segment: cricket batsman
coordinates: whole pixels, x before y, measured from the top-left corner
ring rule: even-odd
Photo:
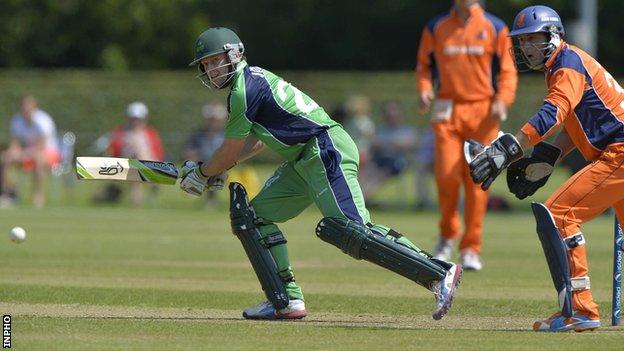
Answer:
[[[584,236],[580,226],[613,206],[620,222],[624,220],[624,120],[624,90],[596,60],[580,49],[567,43],[562,39],[565,33],[560,17],[553,9],[545,6],[532,6],[521,10],[515,18],[511,32],[516,66],[520,71],[535,70],[544,72],[548,91],[542,106],[515,135],[505,133],[486,146],[470,140],[466,145],[471,173],[474,182],[487,189],[503,169],[507,168],[507,181],[510,191],[521,200],[529,196],[546,183],[557,161],[576,147],[590,164],[572,176],[543,204],[533,202],[532,207],[537,224],[537,231],[558,296],[561,310],[546,319],[535,322],[532,328],[536,331],[550,332],[592,330],[600,327],[599,310],[592,297]],[[552,145],[544,140],[561,128]],[[529,157],[523,157],[525,150],[533,147]]]
[[[432,291],[436,301],[432,315],[434,319],[441,319],[450,308],[462,273],[462,266],[433,258],[399,233],[384,226],[372,223],[358,181],[358,151],[353,141],[340,124],[331,119],[322,107],[294,86],[272,73],[259,67],[249,66],[245,60],[243,43],[233,31],[221,26],[204,31],[195,42],[195,58],[191,65],[196,65],[199,72],[198,78],[207,86],[218,89],[230,89],[228,100],[228,116],[223,143],[210,160],[199,163],[186,161],[182,170],[180,186],[183,191],[199,196],[207,189],[223,188],[224,172],[236,164],[257,154],[266,146],[279,154],[285,161],[268,180],[257,196],[249,204],[244,188],[238,183],[230,183],[231,199],[230,217],[233,232],[240,240],[268,300],[243,311],[243,316],[248,319],[300,319],[307,315],[301,287],[297,283],[288,258],[287,241],[277,224],[295,217],[314,202],[324,216],[316,227],[316,236],[357,259],[364,259],[397,273]]]
[[[431,127],[435,134],[434,167],[440,214],[438,242],[434,251],[434,258],[450,261],[455,244],[459,241],[460,263],[465,270],[479,271],[484,267],[481,257],[483,220],[487,209],[488,193],[472,182],[463,155],[463,144],[466,139],[474,139],[484,143],[493,140],[499,131],[499,123],[506,118],[506,110],[514,101],[517,82],[517,73],[514,67],[508,28],[503,21],[483,9],[477,0],[454,0],[452,9],[431,19],[423,30],[418,52],[416,75],[419,93],[419,105],[421,112],[431,110]],[[460,187],[464,187],[465,197],[463,215],[464,228],[462,232],[458,207]]]

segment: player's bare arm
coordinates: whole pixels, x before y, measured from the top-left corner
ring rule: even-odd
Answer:
[[[522,150],[526,150],[532,147],[532,145],[528,137],[524,132],[520,131],[515,135],[515,137]]]
[[[561,155],[560,159],[567,155],[569,153],[574,149],[576,148],[576,147],[573,142],[568,133],[565,129],[562,129],[562,130],[556,137],[553,144],[561,150]]]
[[[231,138],[226,138],[221,146],[215,153],[212,159],[201,164],[200,170],[202,174],[207,177],[219,174],[229,169],[238,162],[242,154],[246,141],[245,139]]]
[[[250,135],[246,138],[244,147],[239,158],[238,162],[244,161],[253,157],[264,150],[265,144],[254,136]]]
[[[226,171],[237,163],[245,146],[245,139],[239,138],[225,138],[224,142],[211,159],[204,163],[196,163],[192,161],[185,161],[181,171],[181,177],[180,186],[182,190],[193,195],[201,196],[207,187],[210,190],[222,190],[227,176]]]

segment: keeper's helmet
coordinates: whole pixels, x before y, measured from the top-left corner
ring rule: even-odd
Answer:
[[[214,27],[203,32],[198,38],[195,45],[194,54],[194,59],[188,66],[196,65],[199,72],[198,77],[206,87],[224,88],[230,84],[237,65],[243,58],[244,48],[243,44],[238,35],[228,28],[220,27]],[[211,68],[208,72],[205,67],[200,61],[211,56],[225,53],[225,60],[217,66]],[[216,70],[220,70],[224,67],[227,67],[227,72],[214,77],[209,72]],[[217,82],[224,77],[226,78],[221,83]]]
[[[509,34],[513,42],[512,52],[515,59],[516,65],[519,71],[538,70],[543,68],[544,64],[555,51],[561,42],[561,38],[566,34],[560,16],[551,8],[546,6],[538,5],[528,7],[520,11],[515,18],[511,31]],[[544,32],[547,36],[547,41],[540,43],[532,43],[527,45],[520,42],[519,37],[525,35]]]

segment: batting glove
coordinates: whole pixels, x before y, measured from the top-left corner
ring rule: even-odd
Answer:
[[[200,170],[201,163],[197,163],[193,161],[188,160],[185,161],[181,170],[181,177],[180,188],[184,191],[190,194],[197,196],[201,196],[206,188],[209,178],[203,175]]]
[[[211,191],[215,191],[222,190],[224,187],[225,182],[228,178],[228,173],[226,172],[222,172],[222,173],[208,177],[207,184],[208,190]]]

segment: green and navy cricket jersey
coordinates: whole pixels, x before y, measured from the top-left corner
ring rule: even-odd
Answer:
[[[301,204],[304,208],[313,201],[321,208],[332,207],[337,211],[326,211],[328,215],[339,215],[366,225],[369,218],[357,179],[358,161],[358,152],[354,142],[338,122],[333,121],[321,107],[309,97],[283,79],[268,71],[258,67],[250,66],[243,60],[237,67],[228,101],[229,116],[225,131],[225,138],[245,138],[251,133],[286,160],[288,165],[293,168],[293,173],[279,175],[280,180],[271,179],[254,201],[256,211],[265,217],[277,221],[286,220],[276,216],[280,208],[284,208],[284,198],[279,197],[295,178],[302,180],[306,183],[295,186],[302,194],[288,198],[289,207],[296,208]]]
[[[291,161],[298,157],[306,143],[313,138],[320,135],[329,128],[338,124],[329,117],[322,107],[295,87],[276,75],[259,67],[250,66],[243,60],[238,64],[228,101],[229,116],[225,131],[225,138],[246,138],[251,132],[268,147],[276,152],[285,159]]]

